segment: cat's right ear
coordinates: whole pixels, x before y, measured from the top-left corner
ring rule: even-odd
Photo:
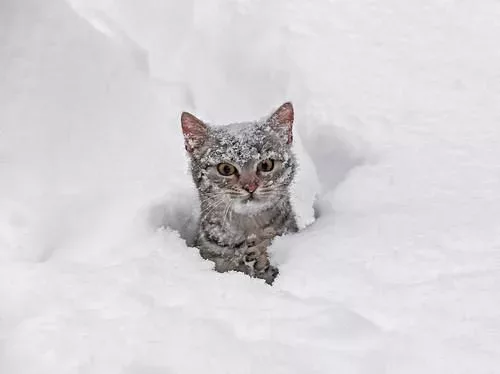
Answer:
[[[203,145],[208,135],[208,130],[207,125],[193,115],[187,112],[183,112],[181,115],[181,121],[182,129],[184,137],[185,144],[185,148],[190,154],[197,148]]]

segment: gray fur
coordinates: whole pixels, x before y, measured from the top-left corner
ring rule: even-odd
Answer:
[[[182,118],[186,147],[190,156],[192,176],[198,191],[201,205],[201,212],[196,243],[202,257],[214,261],[216,271],[222,272],[234,270],[265,279],[267,283],[271,284],[279,271],[269,264],[267,248],[275,236],[297,231],[297,226],[290,200],[289,187],[293,181],[297,165],[295,157],[291,149],[293,109],[288,102],[267,119],[259,121],[218,126],[207,125],[188,113],[184,113]],[[220,174],[216,166],[222,163],[229,163],[237,168],[237,174],[228,177]],[[269,173],[259,171],[260,162],[267,159],[274,159],[274,167]],[[253,178],[258,188],[252,193],[244,189],[246,178]],[[285,110],[292,112],[278,112]]]

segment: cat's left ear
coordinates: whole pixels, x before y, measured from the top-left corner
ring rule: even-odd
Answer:
[[[208,135],[208,130],[207,125],[193,115],[187,112],[183,112],[181,116],[181,122],[185,143],[185,148],[190,154],[197,148],[203,145]]]
[[[286,102],[277,109],[270,117],[268,121],[271,127],[280,134],[282,134],[287,144],[291,144],[293,140],[293,131],[294,111],[293,106],[291,102]]]

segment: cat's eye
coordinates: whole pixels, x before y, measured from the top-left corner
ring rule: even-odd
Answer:
[[[217,171],[223,176],[230,176],[236,173],[236,168],[232,165],[228,163],[221,163],[217,165]]]
[[[269,172],[273,170],[274,166],[274,160],[270,159],[266,159],[266,160],[261,161],[258,167],[259,170],[263,172]]]

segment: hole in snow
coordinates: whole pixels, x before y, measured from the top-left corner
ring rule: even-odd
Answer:
[[[365,157],[357,150],[352,141],[348,140],[345,133],[338,128],[332,126],[325,125],[319,126],[306,136],[302,136],[302,141],[305,148],[315,165],[322,189],[322,194],[334,190],[347,176],[350,170],[364,163]]]
[[[197,227],[198,214],[199,210],[198,206],[199,202],[194,190],[190,188],[188,192],[180,191],[176,193],[172,193],[162,201],[153,206],[150,211],[150,224],[155,228],[168,228],[178,232],[180,237],[184,240],[188,246],[194,246]]]
[[[366,162],[366,154],[365,150],[367,146],[358,138],[348,133],[345,129],[337,127],[331,124],[318,124],[316,121],[315,126],[309,128],[308,134],[301,134],[302,145],[309,158],[314,166],[320,186],[313,205],[314,223],[321,217],[333,215],[334,211],[328,196],[347,178],[350,171]]]
[[[348,140],[341,130],[333,126],[323,125],[316,128],[306,136],[301,135],[303,147],[314,165],[321,187],[313,206],[309,205],[313,212],[314,221],[323,216],[332,214],[333,210],[329,201],[323,198],[325,194],[334,190],[347,176],[352,169],[364,163],[365,157],[360,154],[354,143]],[[193,186],[183,186],[178,190],[170,194],[151,208],[150,213],[150,224],[155,228],[168,228],[177,232],[189,247],[194,245],[199,214],[199,201]]]

